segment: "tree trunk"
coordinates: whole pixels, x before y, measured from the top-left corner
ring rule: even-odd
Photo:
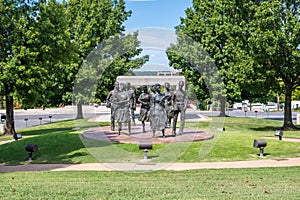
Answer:
[[[218,116],[222,117],[226,117],[227,116],[226,113],[226,97],[224,96],[222,96],[220,100],[220,115]]]
[[[14,135],[16,134],[15,130],[14,117],[14,101],[13,96],[6,95],[6,127],[4,136],[5,135]]]
[[[285,97],[284,114],[284,124],[282,128],[283,130],[292,129],[297,129],[296,125],[295,127],[292,120],[292,111],[291,107],[292,93],[292,88],[287,86],[285,86]]]
[[[79,102],[77,104],[77,115],[76,119],[83,119],[83,115],[82,104],[83,103]]]

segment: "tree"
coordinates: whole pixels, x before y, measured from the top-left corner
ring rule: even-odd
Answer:
[[[63,13],[63,8],[59,4],[52,0],[48,2],[44,1],[33,1],[18,0],[10,1],[2,0],[0,6],[1,15],[0,20],[1,33],[0,55],[0,71],[1,95],[5,96],[6,106],[6,130],[5,134],[10,135],[15,135],[14,118],[13,112],[15,99],[25,107],[30,107],[45,103],[49,85],[54,83],[51,77],[55,77],[54,72],[62,73],[58,70],[66,60],[69,60],[68,53],[64,51],[70,47],[69,38],[64,28]]]
[[[142,49],[138,49],[139,43],[137,39],[137,32],[127,35],[121,34],[112,36],[98,44],[96,48],[90,53],[84,61],[77,74],[74,87],[74,102],[77,102],[77,111],[82,113],[82,109],[81,104],[86,104],[91,102],[95,102],[95,99],[98,98],[103,101],[105,100],[107,95],[115,81],[118,75],[122,75],[131,69],[139,67],[145,63],[148,59],[148,56],[144,56],[139,58],[137,57],[133,59],[133,57],[139,55]]]
[[[39,93],[44,87],[44,85],[39,83],[43,82],[46,70],[42,67],[38,66],[35,61],[38,54],[38,49],[35,48],[35,42],[38,38],[39,34],[35,28],[35,17],[37,14],[38,9],[37,2],[31,1],[30,5],[25,3],[25,1],[9,1],[3,0],[0,4],[0,10],[1,14],[0,21],[1,40],[0,70],[1,94],[5,97],[6,103],[6,126],[7,128],[5,134],[10,135],[15,134],[14,123],[14,98],[17,98],[21,101],[34,104],[39,98]]]
[[[73,62],[78,62],[78,56],[76,53],[76,46],[71,40],[71,35],[68,28],[69,28],[66,11],[66,2],[59,3],[54,0],[48,0],[47,3],[40,4],[37,19],[37,28],[40,33],[40,42],[35,43],[39,50],[39,61],[47,70],[48,75],[45,84],[46,88],[44,94],[44,100],[43,105],[48,104],[52,106],[56,106],[63,102],[63,97],[67,91],[72,91],[73,85],[72,73],[79,67]]]
[[[266,76],[266,77],[274,82],[282,81],[285,96],[284,115],[284,120],[283,129],[292,129],[296,128],[293,124],[291,107],[292,93],[300,84],[300,51],[299,47],[300,41],[300,21],[299,23],[300,15],[300,4],[298,1],[282,0],[278,0],[274,1],[267,1],[256,4],[254,17],[250,24],[251,34],[249,38],[249,53],[260,67],[255,67],[255,69]]]
[[[105,101],[108,94],[113,88],[117,77],[124,74],[133,69],[138,68],[144,64],[149,58],[149,56],[136,57],[143,51],[139,47],[140,43],[138,40],[138,32],[133,32],[135,33],[125,35],[121,34],[114,36],[113,45],[107,53],[114,54],[114,59],[111,64],[105,67],[102,72],[101,77],[98,82],[97,89],[95,96],[100,102]]]
[[[213,1],[209,0],[195,0],[192,7],[186,10],[186,17],[181,19],[181,24],[176,27],[176,33],[185,35],[201,45],[203,49],[209,54],[216,66],[224,84],[224,88],[220,91],[223,96],[221,99],[221,115],[225,116],[225,110],[226,98],[232,101],[234,101],[241,98],[240,88],[236,80],[232,75],[228,73],[234,62],[235,64],[237,55],[236,46],[237,37],[241,46],[246,41],[242,27],[246,22],[247,24],[248,17],[251,13],[248,9],[252,2],[247,1],[217,0]],[[197,78],[192,78],[194,87],[200,83],[201,87],[206,85],[201,83],[201,74],[196,75],[196,73],[193,68],[189,69],[189,66],[182,65],[179,63],[174,66],[183,70],[186,77],[189,80],[191,76],[197,76]],[[176,60],[171,55],[168,56],[171,63],[175,64]],[[201,91],[207,91],[209,90],[203,89]]]
[[[299,43],[300,39],[299,34],[300,29],[299,20],[299,2],[288,0],[265,1],[261,0],[245,1],[232,1],[220,0],[212,1],[208,0],[204,1],[196,0],[193,3],[193,7],[186,10],[187,17],[181,20],[181,24],[177,28],[177,33],[183,33],[200,43],[213,59],[219,71],[226,86],[227,98],[231,100],[248,98],[253,101],[258,100],[267,100],[270,93],[275,92],[281,92],[281,88],[280,83],[283,82],[283,89],[285,96],[284,122],[283,129],[295,128],[292,121],[291,104],[292,91],[300,85],[300,74],[299,60],[300,52]]]
[[[169,57],[170,63],[175,68],[181,69],[181,73],[185,76],[187,81],[193,85],[193,89],[198,99],[204,99],[207,101],[218,101],[222,100],[225,96],[224,86],[217,68],[209,54],[204,50],[201,44],[186,36],[178,33],[177,44],[172,44],[167,50],[167,56]]]
[[[111,36],[121,33],[124,29],[123,25],[124,21],[131,15],[131,12],[125,10],[125,4],[123,0],[92,0],[88,1],[84,0],[70,0],[67,5],[67,10],[68,22],[71,35],[71,41],[75,44],[77,48],[77,52],[79,59],[77,63],[77,69],[74,69],[73,76],[73,81],[79,69],[83,62],[90,53],[92,51],[96,48],[98,44],[107,39]],[[82,118],[81,106],[81,100],[77,104],[78,107],[77,118]]]

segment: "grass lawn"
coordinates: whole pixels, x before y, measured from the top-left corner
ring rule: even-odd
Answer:
[[[300,178],[299,173],[300,167],[289,167],[287,168],[269,168],[247,169],[225,169],[203,170],[177,171],[131,172],[119,172],[115,171],[111,172],[83,171],[51,172],[29,172],[7,173],[0,173],[0,199],[6,200],[7,199],[49,199],[53,200],[72,199],[155,199],[258,199],[300,199]]]
[[[251,199],[255,198],[264,199],[300,199],[300,167],[285,167],[280,168],[230,169],[213,169],[182,171],[155,171],[149,172],[145,171],[131,172],[114,171],[110,172],[88,171],[42,172],[26,172],[0,173],[0,199],[6,200],[15,199],[89,199]],[[288,142],[266,138],[268,143],[265,152],[265,158],[260,158],[258,149],[252,148],[254,139],[261,139],[267,136],[274,137],[274,131],[280,128],[283,122],[272,120],[230,117],[225,119],[225,131],[221,132],[215,131],[215,127],[208,123],[187,123],[186,126],[213,131],[216,139],[203,142],[196,142],[181,144],[171,144],[167,145],[155,144],[153,150],[148,153],[155,162],[166,162],[170,161],[179,162],[228,161],[291,157],[300,156],[300,143]],[[107,157],[117,158],[108,161],[119,161],[122,157],[124,162],[131,159],[142,158],[142,153],[135,144],[117,144],[81,139],[80,134],[86,129],[98,126],[98,123],[92,123],[85,120],[68,120],[20,130],[24,138],[14,142],[0,145],[0,163],[26,163],[27,154],[24,148],[26,144],[31,143],[39,144],[39,152],[34,153],[33,163],[85,163],[98,162]],[[283,137],[300,138],[300,131],[285,131]],[[115,157],[111,156],[113,153],[121,153]]]
[[[186,123],[186,127],[194,127],[200,130],[207,130],[212,131],[215,135],[215,139],[201,142],[173,143],[167,145],[157,144],[153,144],[153,150],[149,151],[149,157],[151,157],[153,162],[189,162],[232,161],[262,159],[258,156],[259,150],[253,147],[253,143],[254,139],[264,139],[268,142],[265,151],[265,158],[273,158],[296,157],[300,156],[300,143],[280,141],[274,137],[274,132],[282,125],[281,121],[263,119],[227,117],[224,123],[225,131],[216,131],[212,123],[203,122],[197,123]],[[86,118],[82,120],[69,120],[18,130],[22,133],[23,139],[8,144],[0,145],[1,156],[0,157],[0,163],[25,163],[28,157],[24,148],[26,144],[31,143],[38,144],[39,151],[33,154],[33,163],[81,163],[104,162],[135,162],[141,159],[143,152],[139,150],[137,144],[120,144],[83,139],[80,135],[84,130],[93,127],[98,127],[99,123],[88,122]],[[283,137],[300,138],[300,131],[285,131]],[[107,123],[101,123],[100,125],[110,125]]]

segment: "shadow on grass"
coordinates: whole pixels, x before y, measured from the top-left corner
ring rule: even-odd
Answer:
[[[271,131],[280,130],[281,128],[281,127],[267,126],[261,126],[263,127],[250,128],[251,130],[258,131]]]
[[[54,122],[50,124],[46,124],[38,126],[32,128],[24,129],[18,132],[22,133],[23,136],[28,135],[33,136],[46,134],[50,134],[68,131],[75,131],[79,129],[86,129],[99,126],[99,124],[95,123],[89,123],[84,121],[76,122],[76,120],[63,120],[65,121],[55,122]]]
[[[0,159],[0,163],[15,164],[21,164],[28,160],[28,152],[26,152],[25,147],[28,144],[38,144],[39,151],[33,153],[33,163],[70,163],[91,162],[95,161],[94,157],[89,153],[79,136],[78,133],[85,129],[102,125],[101,123],[89,123],[86,118],[81,120],[66,120],[49,124],[45,124],[40,126],[23,129],[20,132],[24,137],[20,140],[5,144],[0,145],[0,150],[1,154]],[[111,145],[111,143],[92,143],[89,147],[101,147]]]
[[[270,155],[272,154],[267,153],[263,153],[263,157],[265,157]],[[255,154],[259,157],[260,157],[260,154]]]
[[[60,131],[49,134],[42,135],[34,137],[26,138],[16,141],[2,145],[0,145],[1,156],[0,159],[0,163],[10,163],[8,164],[17,163],[22,163],[28,160],[28,154],[25,149],[26,144],[37,144],[39,151],[33,153],[33,163],[78,163],[80,159],[88,160],[93,158],[89,155],[79,137],[78,134],[70,134],[68,130],[63,132],[61,128]],[[88,158],[82,158],[86,156]]]
[[[26,136],[27,135],[34,136],[39,135],[50,134],[63,132],[67,131],[71,131],[73,129],[69,128],[49,128],[47,129],[33,130],[29,130],[21,131],[22,135]]]
[[[74,152],[76,153],[72,153],[64,154],[60,156],[57,157],[64,162],[69,163],[79,163],[81,162],[75,161],[76,162],[72,161],[71,162],[69,161],[75,159],[78,160],[82,160],[80,159],[88,155],[88,153],[84,152]]]

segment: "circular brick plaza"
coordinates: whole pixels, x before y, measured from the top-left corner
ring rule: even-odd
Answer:
[[[201,130],[190,128],[185,128],[183,134],[175,137],[172,133],[171,129],[165,129],[165,137],[163,137],[161,131],[156,132],[156,136],[154,139],[152,136],[152,132],[148,123],[146,126],[146,133],[142,132],[142,124],[137,124],[131,127],[131,132],[132,133],[128,134],[128,127],[124,124],[120,136],[117,131],[111,131],[110,126],[104,126],[100,127],[92,128],[84,132],[82,136],[86,139],[115,142],[122,143],[130,143],[137,144],[141,142],[148,141],[152,141],[153,144],[163,144],[181,142],[192,142],[213,139],[214,135],[212,133],[205,130]]]

